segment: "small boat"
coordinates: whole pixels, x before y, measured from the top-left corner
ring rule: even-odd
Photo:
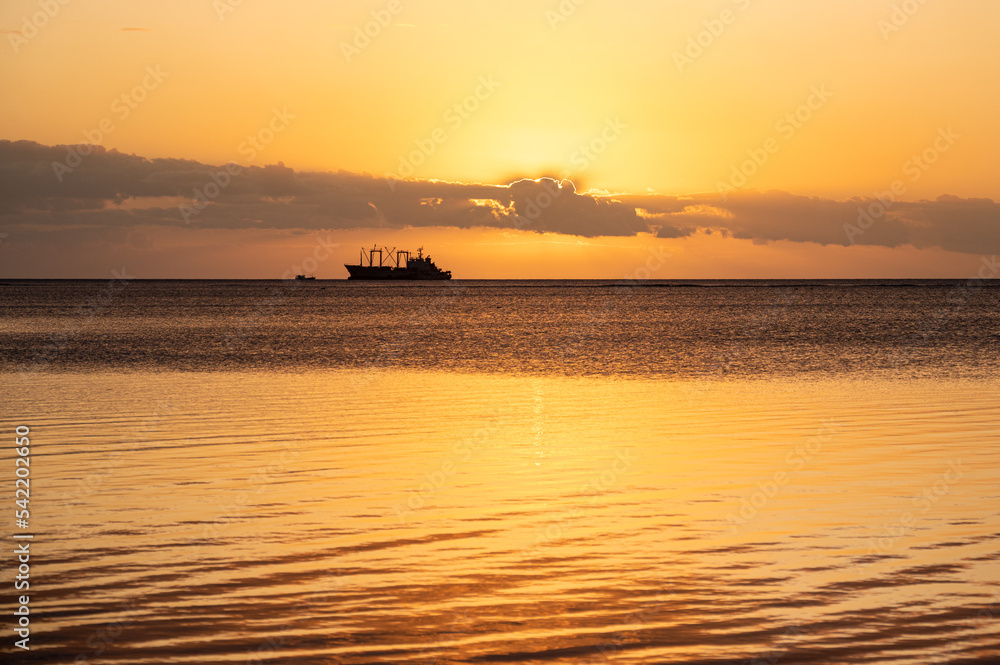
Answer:
[[[312,275],[308,275],[300,274],[301,275],[297,275],[295,279],[299,281],[314,280],[316,280],[316,277]]]

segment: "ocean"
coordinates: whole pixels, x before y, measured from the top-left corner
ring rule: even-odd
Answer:
[[[16,593],[30,593],[31,651],[16,650],[10,628],[0,649],[20,662],[147,664],[159,663],[404,664],[514,663],[830,664],[1000,663],[1000,290],[990,281],[458,281],[446,283],[6,280],[0,283],[0,368],[3,390],[3,502],[14,507],[15,428],[30,427],[30,591],[15,592],[15,540],[3,545],[3,609],[10,627]]]

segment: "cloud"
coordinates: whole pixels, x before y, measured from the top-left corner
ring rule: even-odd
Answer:
[[[588,237],[627,236],[651,232],[662,238],[681,238],[706,231],[761,243],[784,241],[846,246],[850,245],[938,247],[953,251],[976,254],[1000,252],[1000,205],[990,200],[943,196],[934,201],[898,202],[859,198],[843,201],[785,193],[747,191],[670,196],[578,193],[573,183],[547,178],[519,180],[505,185],[425,181],[402,181],[349,172],[302,172],[278,165],[240,167],[233,176],[224,166],[177,159],[151,159],[94,146],[46,146],[27,141],[0,141],[0,224],[43,232],[72,228],[117,228],[143,224],[204,228],[300,229],[403,228],[408,227],[505,228]]]
[[[648,229],[632,208],[620,203],[578,194],[571,183],[547,179],[518,181],[507,186],[426,181],[393,181],[368,175],[345,172],[297,172],[282,165],[240,167],[234,176],[223,167],[188,160],[148,159],[99,147],[45,146],[25,141],[0,141],[0,213],[7,221],[100,226],[126,225],[139,223],[224,228],[272,228],[337,229],[373,227],[397,228],[431,226],[464,228],[489,227],[596,236],[630,235]],[[177,197],[178,206],[121,205],[133,199],[157,199]],[[88,153],[77,158],[73,155],[84,150]]]
[[[787,241],[846,246],[857,245],[892,247],[911,245],[920,248],[937,247],[956,252],[979,254],[1000,252],[1000,205],[988,199],[963,199],[952,196],[942,196],[935,200],[911,202],[858,198],[841,201],[817,197],[800,196],[778,191],[763,192],[739,191],[723,195],[714,193],[679,197],[648,195],[619,197],[623,203],[636,206],[650,223],[661,225],[656,235],[666,238],[682,237],[703,230],[717,230],[733,237],[758,242]]]

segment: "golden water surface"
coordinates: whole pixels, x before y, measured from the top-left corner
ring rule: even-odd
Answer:
[[[1000,659],[1000,451],[996,441],[1000,412],[995,381],[879,377],[684,381],[421,371],[332,370],[301,372],[72,372],[6,376],[9,412],[32,430],[32,655],[67,663],[712,663],[921,663]],[[2,584],[9,587],[13,558],[7,553]]]

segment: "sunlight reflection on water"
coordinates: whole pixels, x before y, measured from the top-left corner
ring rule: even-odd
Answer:
[[[855,378],[687,380],[542,376],[461,372],[332,370],[300,372],[70,372],[37,374],[8,398],[8,408],[32,425],[37,529],[39,633],[47,655],[115,662],[246,662],[253,654],[288,663],[663,662],[729,663],[774,658],[787,662],[926,663],[936,656],[984,658],[998,654],[998,455],[995,430],[1000,416],[993,380]],[[116,622],[121,632],[99,655],[87,640]]]

